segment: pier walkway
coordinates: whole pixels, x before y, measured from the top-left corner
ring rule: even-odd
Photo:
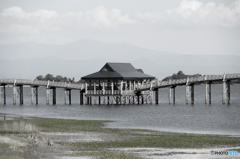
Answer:
[[[20,98],[20,105],[24,104],[23,103],[23,85],[31,86],[32,96],[32,104],[34,104],[34,96],[36,99],[36,104],[38,104],[38,87],[46,87],[46,103],[49,104],[50,102],[50,90],[52,90],[52,94],[53,104],[56,104],[56,88],[63,88],[65,91],[65,105],[68,99],[70,105],[71,103],[71,90],[80,90],[80,104],[83,104],[84,95],[85,93],[85,104],[92,104],[91,99],[93,98],[95,105],[98,96],[98,104],[140,104],[153,104],[153,98],[155,98],[155,104],[158,104],[158,89],[169,87],[169,103],[175,104],[175,87],[180,86],[186,85],[186,104],[194,104],[194,84],[206,84],[205,103],[211,104],[211,85],[213,82],[220,81],[223,85],[223,104],[227,103],[230,104],[230,84],[231,80],[240,80],[240,73],[235,74],[213,75],[206,75],[202,76],[183,79],[165,81],[153,80],[146,80],[141,82],[129,81],[125,82],[121,81],[116,81],[110,83],[106,82],[94,82],[93,80],[92,86],[85,83],[78,84],[49,81],[43,81],[23,79],[0,79],[0,105],[1,103],[1,98],[3,93],[3,104],[6,104],[6,86],[13,86],[13,104],[16,105],[17,94]],[[155,95],[152,93],[155,92]]]

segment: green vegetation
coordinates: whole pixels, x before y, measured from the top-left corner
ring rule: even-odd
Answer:
[[[36,118],[37,119],[13,121],[0,121],[0,158],[4,158],[8,156],[7,158],[52,158],[48,156],[58,155],[83,156],[95,156],[99,158],[105,158],[118,159],[122,158],[126,159],[135,158],[142,158],[135,153],[131,153],[121,150],[121,148],[195,148],[228,147],[235,147],[239,146],[240,137],[231,137],[220,135],[191,134],[181,133],[160,132],[147,130],[119,129],[103,128],[104,123],[111,121],[80,120],[76,120]],[[49,142],[47,142],[50,137],[54,142],[53,146],[49,146]],[[85,139],[85,135],[89,135],[89,140],[79,140],[81,137]],[[71,151],[71,154],[66,154],[65,151]],[[97,137],[102,140],[93,140]],[[158,156],[164,155],[156,153],[155,156],[160,155]],[[55,134],[55,133],[63,132],[59,135]],[[174,151],[172,153],[168,155],[174,155]],[[36,143],[33,142],[38,139]],[[78,136],[75,134],[81,134]],[[44,134],[40,132],[45,132]]]
[[[181,79],[185,79],[189,77],[189,78],[194,77],[198,77],[202,76],[201,74],[197,74],[189,75],[184,74],[183,71],[178,71],[177,75],[175,72],[172,76],[165,77],[165,78],[161,80],[164,81],[174,80]],[[231,84],[238,84],[240,83],[240,79],[238,80],[231,80]],[[222,83],[222,81],[214,81],[213,84],[218,84]]]
[[[48,81],[63,82],[78,83],[82,82],[81,81],[80,79],[78,82],[75,82],[75,78],[73,77],[72,79],[68,77],[64,77],[60,75],[58,75],[55,77],[51,74],[47,74],[46,76],[40,75],[35,78],[38,80],[42,81],[46,81],[50,80]]]

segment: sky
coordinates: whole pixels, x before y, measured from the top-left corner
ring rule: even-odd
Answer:
[[[128,43],[139,47],[156,50],[183,54],[198,55],[210,54],[223,55],[240,55],[240,0],[144,0],[50,0],[0,0],[0,45],[19,44],[17,43],[32,42],[46,44],[55,44],[59,45],[73,42],[77,40],[86,39],[115,43]]]

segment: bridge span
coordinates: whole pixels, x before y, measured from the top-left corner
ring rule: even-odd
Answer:
[[[134,91],[139,92],[149,90],[155,91],[155,103],[158,104],[158,89],[163,88],[169,87],[169,103],[170,105],[172,101],[174,105],[175,103],[175,88],[178,86],[186,85],[186,104],[189,104],[189,99],[191,94],[191,104],[194,104],[194,85],[197,84],[205,84],[206,86],[205,99],[205,104],[209,103],[210,105],[211,103],[211,84],[214,82],[222,82],[223,86],[223,104],[225,104],[227,99],[227,103],[230,104],[230,84],[231,80],[236,80],[240,79],[240,73],[235,73],[237,74],[233,74],[213,75],[207,75],[182,79],[173,80],[165,81],[154,81],[145,85],[139,87]]]
[[[50,90],[52,90],[52,103],[56,105],[56,88],[63,88],[65,91],[65,104],[67,104],[67,98],[71,105],[71,90],[80,90],[80,105],[84,104],[84,95],[85,97],[85,104],[92,104],[92,99],[94,100],[94,104],[97,104],[97,98],[98,100],[98,104],[105,104],[105,99],[108,104],[159,104],[158,95],[158,89],[169,87],[169,104],[175,104],[175,87],[186,85],[186,104],[194,104],[194,85],[199,84],[205,84],[206,89],[205,96],[205,104],[211,104],[211,86],[213,82],[217,81],[221,81],[223,86],[222,97],[222,104],[230,104],[230,94],[231,80],[240,80],[240,73],[235,74],[213,75],[206,75],[202,76],[183,79],[165,81],[153,80],[148,80],[136,83],[135,81],[129,81],[125,82],[121,81],[116,81],[111,83],[96,81],[92,82],[93,86],[89,85],[86,83],[79,83],[81,84],[59,82],[49,81],[43,81],[24,79],[0,79],[0,105],[1,103],[1,98],[3,93],[3,104],[6,104],[6,86],[13,86],[13,104],[16,105],[17,103],[17,97],[19,94],[20,104],[21,106],[23,103],[23,86],[27,85],[31,87],[32,99],[30,104],[34,104],[34,96],[36,100],[35,104],[38,104],[38,87],[46,87],[46,104],[50,104]],[[155,102],[153,102],[153,98],[155,98]],[[155,92],[155,95],[152,94]]]

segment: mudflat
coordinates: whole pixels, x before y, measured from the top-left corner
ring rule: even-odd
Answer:
[[[128,159],[143,158],[197,158],[212,157],[210,151],[236,151],[240,152],[240,136],[201,134],[177,133],[153,131],[138,129],[121,129],[105,128],[104,124],[112,121],[88,120],[56,119],[50,118],[19,117],[15,116],[10,118],[5,114],[5,120],[0,120],[0,158],[20,159],[45,158],[67,158],[71,159],[84,158],[102,158],[117,159],[124,158]],[[0,118],[4,119],[4,114],[1,114]]]

